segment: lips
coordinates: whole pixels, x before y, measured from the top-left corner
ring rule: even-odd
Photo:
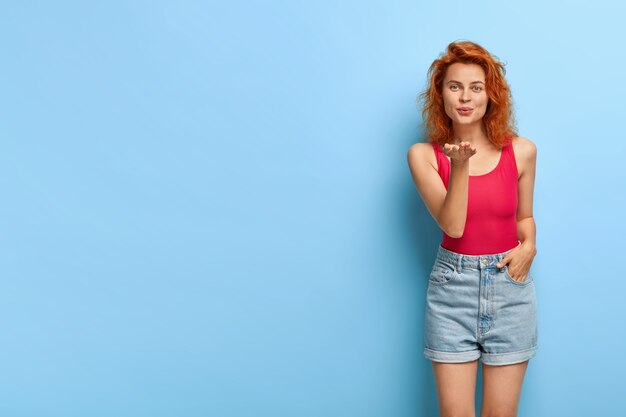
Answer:
[[[467,108],[463,107],[465,108],[458,108],[457,110],[459,114],[464,115],[470,115],[473,111],[473,109],[471,108]]]

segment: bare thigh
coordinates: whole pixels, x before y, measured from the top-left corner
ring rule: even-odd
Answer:
[[[518,405],[525,373],[528,365],[528,360],[517,364],[496,366],[487,365],[483,363],[483,391],[481,417],[504,416],[509,417],[513,417],[517,416]]]
[[[461,363],[444,363],[431,361],[433,367],[439,402],[440,413],[441,417],[452,416],[456,416],[475,417],[475,397],[476,379],[478,367],[478,360]]]

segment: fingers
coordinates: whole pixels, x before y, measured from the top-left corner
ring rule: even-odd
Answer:
[[[456,145],[453,145],[458,149],[464,151],[476,150],[469,142],[463,141]]]
[[[496,267],[501,268],[505,265],[509,263],[511,259],[511,257],[510,255],[506,255],[503,259],[496,264]]]
[[[458,144],[450,144],[448,143],[444,144],[444,149],[451,151],[457,152],[461,150],[464,150],[471,146],[468,142],[461,142]]]
[[[515,270],[511,269],[510,261],[505,262],[506,258],[502,258],[504,259],[495,265],[500,268],[507,266],[508,270],[507,271],[510,276],[516,281],[520,282],[524,282],[529,272],[529,268],[525,268],[524,266],[518,266],[516,263]]]
[[[524,282],[528,276],[532,260],[532,256],[529,261],[528,256],[524,256],[523,252],[519,252],[519,247],[513,249],[499,261],[496,265],[497,268],[502,268],[507,266],[507,272],[515,281]],[[513,268],[511,264],[514,258],[515,260]]]
[[[453,145],[451,144],[445,143],[443,149],[447,152],[445,153],[450,153],[451,151],[455,151],[459,148],[458,147],[457,145]]]
[[[448,156],[455,159],[459,158],[466,159],[473,155],[478,151],[468,142],[463,141],[458,144],[450,144],[446,143],[443,148]]]
[[[528,276],[528,272],[519,275],[519,277],[518,278],[517,273],[513,274],[509,269],[509,275],[516,281],[521,282],[525,282],[525,281]]]

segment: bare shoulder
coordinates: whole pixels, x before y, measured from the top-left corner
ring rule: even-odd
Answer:
[[[419,142],[414,144],[408,149],[407,156],[409,164],[420,163],[420,164],[427,163],[436,169],[436,158],[433,149],[433,145],[429,142]]]
[[[518,167],[519,177],[527,170],[533,170],[536,162],[537,148],[535,143],[531,140],[525,137],[517,136],[512,141],[513,150],[515,155],[516,163]]]
[[[525,137],[518,136],[513,139],[512,143],[516,156],[518,156],[522,159],[526,160],[536,157],[537,149],[535,143],[531,140]]]

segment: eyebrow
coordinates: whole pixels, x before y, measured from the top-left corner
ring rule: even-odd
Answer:
[[[452,80],[448,81],[448,84],[451,83],[458,83],[462,85],[462,84],[464,84],[459,81],[455,80]],[[480,81],[474,81],[469,84],[472,84],[480,83],[484,84],[484,82]]]

